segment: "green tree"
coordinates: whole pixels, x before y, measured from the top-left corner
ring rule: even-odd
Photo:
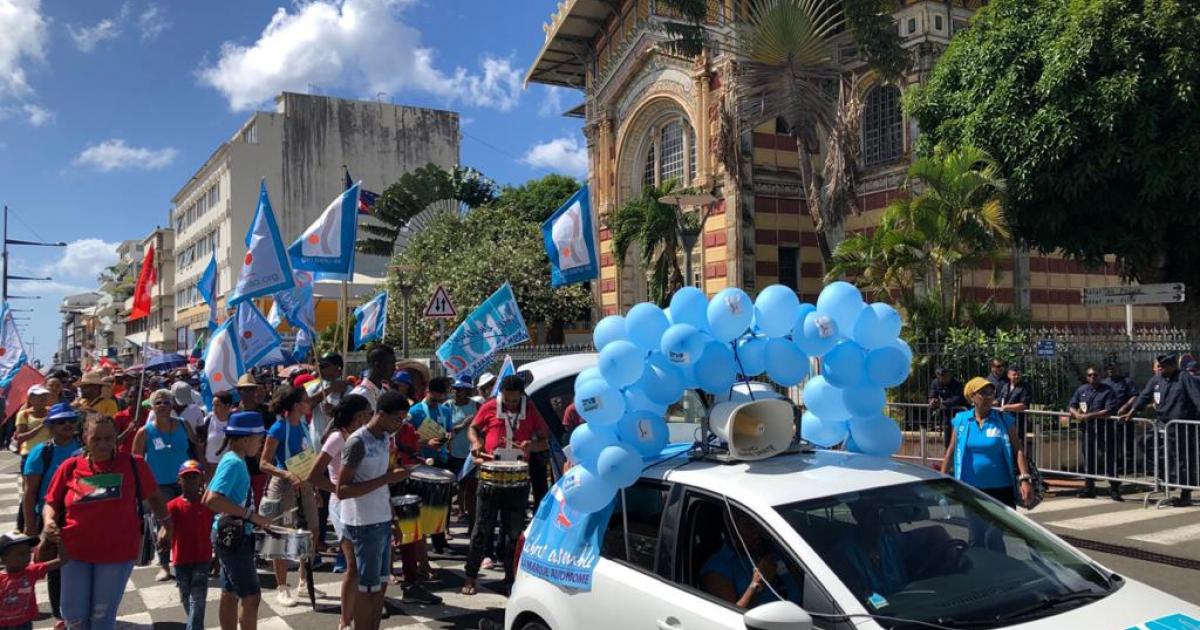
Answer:
[[[1195,247],[1200,228],[1200,182],[1194,175],[1200,154],[1200,4],[1182,0],[995,0],[978,13],[970,29],[956,35],[925,86],[911,93],[906,105],[922,130],[918,149],[928,153],[936,146],[954,147],[970,144],[983,148],[998,160],[1008,184],[1007,212],[1018,240],[1043,251],[1058,250],[1085,263],[1100,264],[1108,253],[1116,256],[1124,276],[1145,283],[1175,281],[1200,286],[1200,248]],[[1200,306],[1194,300],[1167,306],[1173,325],[1200,329]]]
[[[556,174],[550,174],[539,179],[531,180],[518,186],[504,186],[497,197],[487,205],[491,207],[504,210],[528,221],[541,224],[581,187],[579,181],[572,177]]]
[[[629,201],[605,218],[607,227],[611,230],[613,253],[620,267],[625,264],[631,248],[636,248],[648,274],[650,298],[659,304],[665,306],[671,294],[684,285],[683,272],[679,263],[679,255],[682,250],[680,235],[674,206],[662,203],[658,200],[675,189],[674,181],[670,181],[658,187],[650,186],[645,187],[641,196]],[[690,212],[682,215],[687,227],[694,227],[701,221],[698,214]]]
[[[371,236],[360,237],[357,244],[358,250],[364,253],[391,257],[395,250],[397,239],[413,219],[428,209],[443,204],[450,206],[459,205],[474,208],[490,203],[496,199],[496,185],[473,168],[458,167],[448,170],[431,163],[403,175],[382,193],[372,208],[372,214],[377,221],[370,221],[360,224],[360,229]]]

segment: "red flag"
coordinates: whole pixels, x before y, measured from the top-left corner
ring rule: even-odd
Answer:
[[[25,404],[28,390],[32,385],[43,383],[45,379],[41,372],[27,364],[20,368],[10,384],[6,399],[5,418],[11,418]]]
[[[155,254],[153,244],[151,244],[146,251],[133,296],[132,310],[127,321],[131,321],[149,316],[152,307],[151,296],[151,287],[157,280],[154,265]]]

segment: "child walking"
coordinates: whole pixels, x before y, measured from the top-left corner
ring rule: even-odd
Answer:
[[[39,614],[35,591],[35,583],[46,576],[48,572],[59,568],[63,563],[61,552],[59,557],[46,562],[31,563],[32,549],[39,539],[19,532],[12,532],[0,536],[0,559],[3,563],[4,570],[0,574],[0,630],[31,630],[33,621]],[[59,545],[60,551],[64,547]]]
[[[204,630],[205,609],[211,558],[214,553],[210,536],[214,515],[202,502],[204,474],[201,464],[195,460],[188,460],[181,465],[178,475],[183,494],[167,503],[168,515],[174,524],[174,538],[171,542],[172,554],[172,564],[183,607],[187,616],[186,630]]]

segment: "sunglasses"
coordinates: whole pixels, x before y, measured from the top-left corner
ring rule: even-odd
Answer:
[[[158,401],[153,402],[153,405],[157,406],[162,405],[169,405],[173,404],[169,401],[160,400]]]

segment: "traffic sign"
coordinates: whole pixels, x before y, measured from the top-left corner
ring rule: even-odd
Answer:
[[[453,319],[457,318],[457,312],[447,292],[443,286],[439,284],[433,294],[424,310],[423,315],[425,318],[436,319]]]
[[[1185,301],[1185,285],[1181,283],[1165,283],[1159,284],[1085,288],[1081,290],[1082,304],[1086,306],[1099,306],[1173,303]]]

